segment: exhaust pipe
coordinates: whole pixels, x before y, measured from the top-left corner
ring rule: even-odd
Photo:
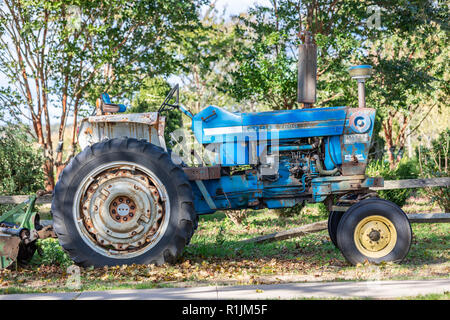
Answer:
[[[305,32],[305,43],[299,46],[298,76],[298,94],[297,101],[304,104],[304,108],[311,108],[316,101],[316,88],[317,66],[317,47],[315,43],[313,37],[310,32]]]

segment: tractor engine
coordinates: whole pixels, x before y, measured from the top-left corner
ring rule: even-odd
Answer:
[[[324,178],[339,184],[339,175],[345,180],[351,177],[360,180],[364,176],[373,129],[375,110],[368,108],[349,108],[345,107],[313,108],[253,113],[233,113],[214,106],[209,106],[192,118],[192,129],[197,140],[208,150],[215,154],[211,164],[216,167],[233,169],[236,173],[223,176],[217,182],[228,198],[222,209],[235,206],[232,202],[234,194],[238,194],[241,199],[245,193],[249,198],[237,207],[246,206],[250,203],[271,208],[286,207],[288,202],[293,205],[312,195],[314,201],[323,201],[323,196],[314,191],[314,185],[323,191],[323,183],[314,183],[316,178]],[[249,189],[246,183],[242,184],[242,190],[236,182],[229,184],[234,190],[224,190],[228,184],[223,183],[228,179],[232,179],[233,175],[241,176],[241,181],[249,180],[256,189]],[[213,195],[211,199],[213,204],[217,190],[198,189],[200,199],[207,197],[206,193]],[[236,171],[236,167],[250,167],[246,170]],[[209,188],[214,188],[214,183],[208,181]],[[258,194],[266,194],[262,199]],[[202,178],[193,175],[192,179]],[[185,170],[189,176],[190,169]],[[361,186],[362,180],[356,183]],[[342,186],[344,192],[346,186]]]

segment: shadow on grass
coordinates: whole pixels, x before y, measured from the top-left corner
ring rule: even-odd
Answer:
[[[225,239],[221,242],[217,242],[211,239],[200,238],[193,241],[190,246],[186,247],[183,257],[186,259],[201,259],[205,260],[226,259],[273,259],[306,261],[317,265],[324,264],[337,265],[341,266],[345,264],[349,266],[339,250],[328,239],[326,231],[321,231],[323,232],[282,241],[258,243],[244,243],[239,240],[235,240]],[[449,232],[443,235],[433,233],[427,229],[419,232],[413,236],[413,241],[409,253],[402,263],[402,265],[413,267],[417,267],[448,262],[449,260],[450,236]]]
[[[253,259],[274,259],[287,260],[306,261],[317,264],[324,263],[328,263],[331,261],[340,260],[341,264],[345,261],[339,250],[329,241],[321,239],[317,237],[306,236],[301,238],[284,241],[257,243],[244,243],[239,240],[225,240],[220,243],[203,239],[195,239],[185,250],[183,256],[184,259],[203,260],[230,259],[232,260]]]
[[[318,222],[328,218],[323,216],[301,215],[297,215],[293,217],[281,218],[267,218],[263,220],[255,220],[248,223],[253,226],[275,226],[284,227],[290,225],[296,225],[292,228],[298,227],[302,225]]]

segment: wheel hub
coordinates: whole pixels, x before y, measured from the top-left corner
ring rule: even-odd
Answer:
[[[124,223],[131,219],[135,217],[136,211],[136,205],[132,199],[126,196],[120,196],[114,199],[110,205],[109,211],[112,218],[118,222]]]
[[[80,201],[81,219],[80,225],[83,232],[94,246],[95,249],[105,255],[128,256],[135,256],[140,252],[147,249],[159,240],[167,212],[166,208],[168,197],[164,187],[154,179],[144,172],[133,167],[123,165],[106,169],[87,181],[85,191]]]
[[[375,258],[382,257],[391,252],[395,245],[397,240],[397,234],[394,226],[392,222],[383,216],[369,216],[359,222],[355,230],[354,239],[356,245],[359,251],[368,257]]]
[[[376,242],[380,240],[381,236],[379,230],[377,230],[371,229],[373,230],[369,233],[369,237],[371,241],[375,241]]]

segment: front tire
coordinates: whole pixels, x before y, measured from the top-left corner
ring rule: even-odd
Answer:
[[[338,226],[337,233],[337,243],[339,248],[346,259],[351,263],[355,265],[366,261],[377,264],[383,262],[401,262],[406,256],[409,251],[412,239],[412,230],[408,219],[405,213],[395,204],[389,201],[382,199],[375,198],[361,201],[349,208],[344,214]]]
[[[340,220],[341,220],[344,213],[343,211],[332,211],[329,213],[328,222],[328,232],[331,240],[335,247],[338,247],[337,242],[337,231]]]
[[[88,147],[75,157],[62,173],[53,193],[52,211],[54,222],[54,228],[60,243],[75,263],[84,266],[107,266],[130,264],[156,264],[173,263],[182,253],[183,249],[193,235],[196,216],[193,204],[193,195],[190,183],[182,169],[172,163],[169,155],[161,148],[142,140],[127,138],[120,138],[103,141]]]

